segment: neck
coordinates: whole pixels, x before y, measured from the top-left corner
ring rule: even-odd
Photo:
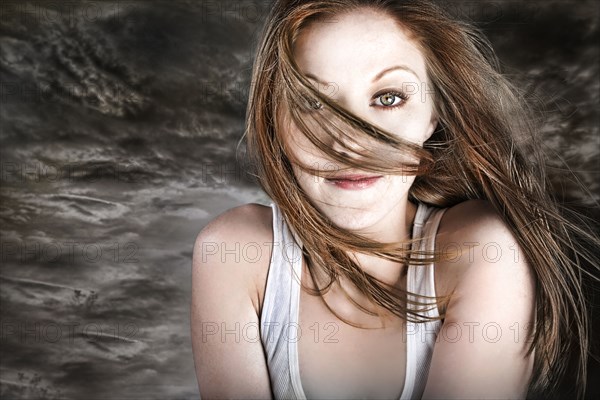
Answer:
[[[359,231],[357,233],[369,239],[384,243],[394,243],[405,242],[411,238],[412,230],[417,209],[416,205],[406,199],[400,202],[385,215],[374,225],[369,227],[368,231]],[[358,259],[360,265],[366,268],[378,266],[383,262],[392,262],[367,254],[354,252],[351,255]],[[380,266],[374,269],[382,269]]]
[[[383,242],[402,242],[411,239],[413,225],[417,210],[417,206],[407,200],[394,209],[382,219],[381,224],[378,228],[369,238]],[[376,256],[366,254],[353,252],[351,255],[357,263],[365,272],[382,281],[395,287],[404,287],[403,283],[407,268],[403,263],[383,259]],[[358,300],[364,296],[356,288],[342,277],[339,284],[354,298]]]
[[[367,316],[353,305],[349,304],[342,291],[344,291],[357,302],[368,309],[382,313],[386,321],[395,319],[388,311],[378,307],[374,307],[360,291],[344,277],[340,277],[338,282],[333,284],[332,289],[323,296],[327,303],[346,318],[356,321],[374,321],[373,317]],[[372,231],[368,238],[383,242],[398,242],[405,241],[411,238],[412,230],[417,209],[416,205],[406,200],[382,219],[386,224],[379,224],[377,231]],[[366,254],[353,252],[351,255],[360,267],[366,272],[378,279],[397,288],[406,289],[406,274],[407,268],[402,263],[390,261]],[[321,282],[318,286],[323,287],[325,282]]]

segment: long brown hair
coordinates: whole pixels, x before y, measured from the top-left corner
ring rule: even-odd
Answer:
[[[547,189],[548,182],[536,128],[525,98],[501,73],[497,59],[489,43],[476,28],[453,18],[433,3],[425,1],[381,0],[324,0],[290,1],[281,0],[274,3],[258,44],[246,119],[247,150],[260,185],[280,208],[289,225],[302,241],[311,276],[321,273],[329,278],[329,285],[309,293],[322,296],[340,276],[347,278],[374,303],[403,318],[420,323],[424,317],[406,306],[407,302],[421,311],[432,305],[431,299],[395,288],[366,273],[348,256],[348,252],[361,252],[400,262],[421,265],[441,260],[442,254],[412,253],[406,243],[379,243],[336,226],[320,213],[299,185],[293,172],[292,163],[311,174],[324,175],[324,168],[299,165],[287,147],[280,128],[285,110],[305,136],[330,158],[350,168],[394,174],[417,175],[409,193],[409,200],[439,207],[450,207],[469,199],[486,199],[491,203],[514,235],[536,277],[536,321],[528,356],[535,347],[534,370],[529,389],[529,397],[547,396],[557,389],[570,366],[565,357],[571,354],[577,368],[578,396],[582,397],[585,389],[588,351],[588,312],[584,290],[584,274],[594,281],[599,260],[592,248],[600,246],[600,240],[583,217],[568,212]],[[374,126],[333,101],[314,87],[300,72],[293,58],[293,45],[300,31],[315,21],[334,20],[336,15],[366,7],[391,15],[419,47],[425,58],[438,120],[436,131],[421,147]],[[317,121],[321,132],[339,139],[346,152],[335,151],[306,125],[308,118]],[[321,102],[328,110],[327,119],[316,113],[305,113],[307,100]],[[357,137],[371,142],[357,157],[347,157],[348,152],[358,153],[346,143],[358,143]],[[406,154],[412,155],[418,162],[406,162]],[[375,314],[354,302],[357,307],[370,314]]]

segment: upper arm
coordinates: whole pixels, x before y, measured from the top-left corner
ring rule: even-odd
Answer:
[[[272,235],[269,224],[260,218],[266,214],[257,211],[260,206],[251,204],[234,208],[220,215],[201,231],[196,240],[193,253],[191,319],[192,343],[197,377],[202,399],[217,398],[271,398],[270,384],[263,346],[259,334],[259,318],[253,300],[256,289],[254,281],[257,269],[269,264],[270,256],[269,246]],[[257,246],[261,246],[261,257],[256,257],[259,251]]]
[[[447,307],[444,322],[435,344],[428,379],[423,398],[524,398],[532,371],[533,353],[525,357],[529,344],[526,337],[532,327],[535,310],[535,280],[533,272],[521,253],[514,236],[487,202],[475,201],[463,207],[462,212],[468,212],[469,219],[459,211],[450,216],[450,233],[444,240],[461,246],[462,253],[452,266],[448,263],[443,268],[454,268],[460,276]]]

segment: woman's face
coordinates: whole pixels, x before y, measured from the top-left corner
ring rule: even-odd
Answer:
[[[369,10],[362,10],[336,16],[335,21],[315,22],[306,27],[299,35],[294,47],[294,57],[301,71],[322,93],[371,123],[412,142],[422,145],[434,131],[437,123],[434,115],[432,98],[423,55],[391,17]],[[328,157],[309,141],[289,118],[285,118],[283,133],[287,145],[301,163],[307,166],[336,171],[340,174],[353,174],[381,177],[365,182],[337,181],[311,175],[294,165],[294,171],[299,183],[318,209],[338,226],[356,231],[375,231],[388,217],[398,217],[397,212],[406,213],[407,195],[415,176],[386,175],[353,169],[338,171],[344,166]],[[347,151],[332,138],[326,138],[337,151]],[[306,122],[310,129],[319,129],[317,125]],[[311,112],[328,112],[322,108]]]

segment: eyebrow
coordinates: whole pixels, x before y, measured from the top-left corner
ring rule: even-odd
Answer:
[[[412,74],[419,79],[420,79],[418,75],[409,67],[405,65],[395,65],[397,66],[392,66],[387,68],[376,74],[372,81],[372,83],[374,83],[379,80],[386,74],[395,70],[403,70],[408,72]]]
[[[397,65],[386,68],[375,75],[373,79],[372,78],[372,83],[374,83],[381,79],[386,74],[396,70],[403,70],[408,72],[412,74],[419,79],[420,79],[418,75],[409,67],[405,65]],[[327,86],[330,82],[325,82],[318,79],[317,77],[310,73],[306,73],[305,76],[323,85]]]

